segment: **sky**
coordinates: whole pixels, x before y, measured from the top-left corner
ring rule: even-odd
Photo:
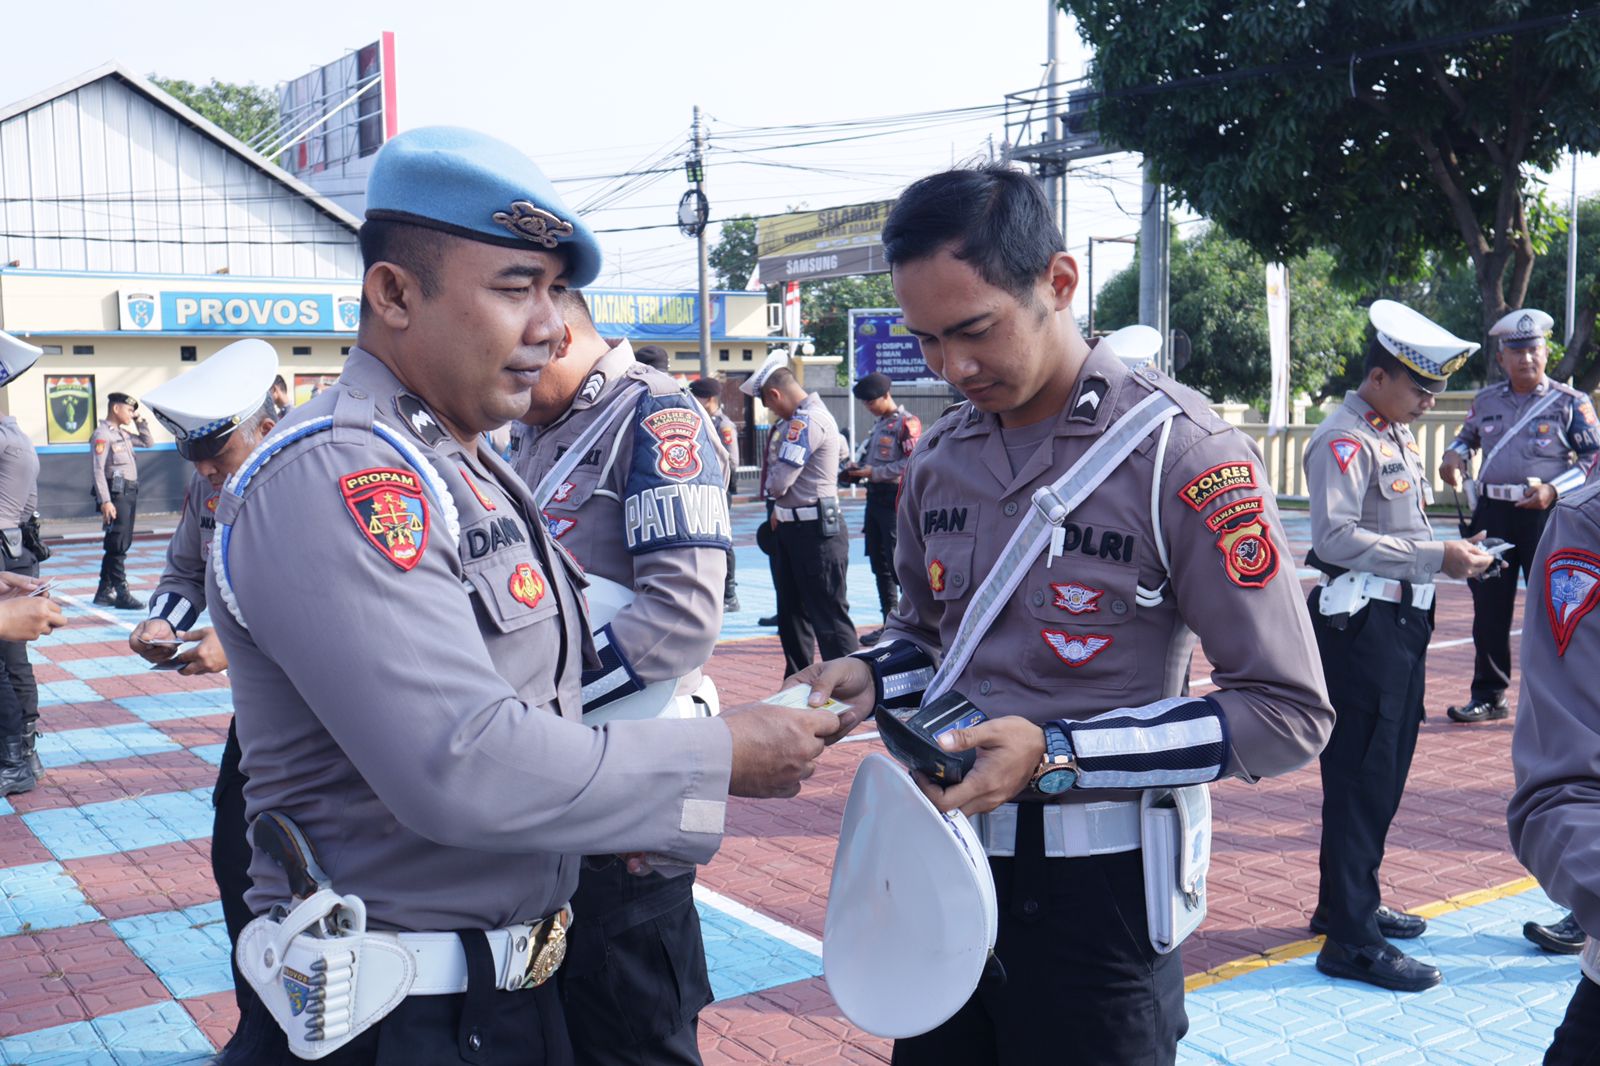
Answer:
[[[918,176],[999,150],[1006,138],[1004,96],[1041,85],[1046,59],[1048,0],[811,0],[782,7],[716,0],[672,4],[619,0],[569,4],[412,1],[369,7],[294,0],[248,5],[172,0],[142,5],[85,0],[65,4],[12,4],[5,13],[6,62],[0,65],[0,105],[32,95],[112,59],[142,74],[277,85],[375,40],[381,30],[396,33],[399,127],[445,123],[472,126],[511,141],[533,156],[601,235],[606,259],[600,285],[692,289],[696,278],[695,243],[674,229],[677,199],[687,187],[677,152],[687,146],[692,107],[700,105],[708,122],[707,190],[714,219],[889,199]],[[1122,154],[1074,164],[1068,187],[1067,248],[1083,262],[1089,237],[1130,236],[1138,230],[1140,160]],[[960,117],[908,123],[893,136],[856,137],[862,130],[762,133],[759,128],[879,118],[965,108],[978,109]],[[1067,19],[1060,17],[1059,80],[1082,76],[1089,56]],[[1131,245],[1095,243],[1095,288],[1131,260]],[[616,175],[662,159],[677,169],[623,184]],[[1585,159],[1580,165],[1580,192],[1600,189],[1600,164]],[[1551,192],[1564,202],[1569,178],[1554,178]],[[1080,286],[1076,311],[1086,310],[1086,286]]]
[[[442,123],[472,126],[518,144],[559,182],[562,195],[600,231],[659,225],[666,228],[601,233],[607,260],[601,285],[690,288],[696,284],[695,242],[673,229],[678,199],[688,185],[680,167],[621,190],[611,177],[686,146],[695,104],[708,116],[707,188],[713,219],[890,199],[915,177],[1000,150],[1005,138],[1004,95],[1038,87],[1045,73],[1047,0],[1000,0],[996,3],[815,0],[783,7],[713,0],[668,4],[615,0],[574,4],[491,4],[472,0],[363,6],[285,0],[245,6],[175,0],[143,5],[76,0],[70,4],[9,4],[5,18],[6,62],[0,65],[0,105],[25,98],[112,59],[142,74],[278,85],[392,31],[396,34],[399,127]],[[1082,256],[1088,237],[1131,235],[1138,229],[1139,159],[1119,156],[1078,164],[1069,191],[1067,235],[1070,249]],[[899,133],[818,145],[796,144],[872,131],[760,134],[754,128],[908,115],[959,108],[984,109],[960,118],[913,123]],[[1064,17],[1060,18],[1061,79],[1082,76],[1088,53]],[[1096,245],[1096,287],[1132,257],[1126,245]]]

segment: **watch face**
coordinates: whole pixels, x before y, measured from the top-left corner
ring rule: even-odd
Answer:
[[[1041,775],[1037,783],[1037,787],[1040,792],[1047,795],[1056,795],[1066,791],[1072,787],[1076,780],[1077,775],[1075,770],[1065,767],[1050,769]]]

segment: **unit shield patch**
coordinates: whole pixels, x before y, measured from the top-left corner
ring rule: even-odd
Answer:
[[[1563,657],[1580,621],[1600,602],[1600,555],[1579,549],[1565,549],[1551,553],[1546,568],[1547,594],[1547,611],[1558,654]]]
[[[700,415],[684,407],[668,407],[647,415],[640,423],[641,427],[656,439],[657,459],[656,466],[660,475],[680,481],[689,481],[701,472],[702,466],[697,439],[701,424]]]
[[[420,561],[427,544],[429,516],[419,479],[415,473],[391,468],[371,468],[340,477],[340,489],[351,514],[370,544],[402,571],[409,571]]]
[[[1233,583],[1243,588],[1260,588],[1268,584],[1279,568],[1278,552],[1272,541],[1269,528],[1263,517],[1261,501],[1255,500],[1254,506],[1233,509],[1227,520],[1214,527],[1220,532],[1215,545],[1222,554],[1226,574]]]

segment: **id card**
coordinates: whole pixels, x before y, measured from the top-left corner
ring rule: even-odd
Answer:
[[[775,706],[803,709],[825,710],[841,716],[850,709],[846,703],[830,698],[817,708],[810,707],[808,700],[812,693],[812,686],[801,684],[764,698],[760,702]]]

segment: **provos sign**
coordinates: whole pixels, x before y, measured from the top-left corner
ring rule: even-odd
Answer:
[[[253,335],[279,333],[355,333],[359,320],[360,296],[324,293],[242,293],[142,290],[119,291],[120,327],[123,331],[213,334],[245,333]]]

